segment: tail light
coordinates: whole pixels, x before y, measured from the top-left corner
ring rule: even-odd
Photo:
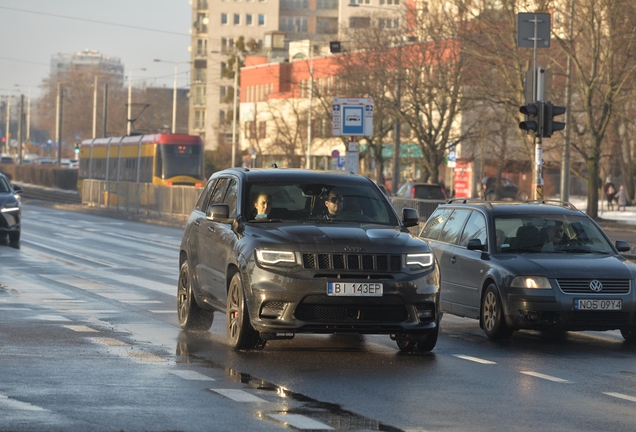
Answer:
[[[171,182],[165,182],[165,185],[167,186],[171,186],[174,184]]]
[[[193,185],[198,188],[199,188],[203,186],[204,185],[200,182],[198,182]]]
[[[415,197],[415,187],[412,187],[411,189],[410,198],[414,199]]]

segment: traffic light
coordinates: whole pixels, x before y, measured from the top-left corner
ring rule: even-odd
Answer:
[[[554,121],[553,117],[557,116],[562,115],[566,112],[566,108],[562,106],[556,106],[551,103],[553,102],[547,102],[545,105],[545,110],[543,132],[543,137],[551,137],[554,132],[564,130],[566,123],[562,122]]]
[[[74,152],[75,154],[76,152],[76,154],[80,152],[79,143],[75,143]]]
[[[544,107],[544,103],[537,101],[524,105],[520,107],[520,112],[525,115],[524,121],[520,122],[519,125],[520,129],[528,131],[533,131],[536,136],[542,136],[543,122]]]

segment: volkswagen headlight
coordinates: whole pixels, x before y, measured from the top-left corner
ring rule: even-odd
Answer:
[[[510,287],[516,288],[539,289],[552,289],[548,279],[546,277],[538,276],[516,276],[513,280]]]

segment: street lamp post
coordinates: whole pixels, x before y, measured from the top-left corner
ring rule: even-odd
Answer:
[[[154,62],[158,62],[171,63],[174,65],[174,73],[173,96],[173,101],[172,124],[172,134],[176,133],[176,117],[177,95],[177,86],[178,64],[192,63],[189,61],[183,61],[179,62],[159,59],[154,59]]]
[[[237,136],[236,128],[237,122],[237,110],[238,86],[239,64],[238,52],[235,56],[234,87],[233,102],[233,111],[232,134],[232,146],[231,163],[231,167],[236,167],[236,158]]]
[[[145,71],[145,68],[138,68],[136,69],[129,69],[129,81],[128,94],[127,125],[127,135],[131,135],[132,121],[132,72],[136,70],[141,71]],[[173,134],[174,132],[174,114],[173,116]],[[175,78],[176,80],[176,73]],[[176,90],[176,85],[175,88]]]

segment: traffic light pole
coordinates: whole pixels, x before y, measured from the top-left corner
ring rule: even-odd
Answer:
[[[542,166],[543,162],[542,157],[542,141],[545,113],[544,95],[545,83],[545,70],[541,67],[535,68],[535,100],[539,102],[538,107],[539,110],[538,117],[539,126],[534,138],[535,144],[535,156],[534,195],[533,199],[538,200],[543,200],[543,189]],[[535,49],[535,57],[536,55],[536,47]]]

